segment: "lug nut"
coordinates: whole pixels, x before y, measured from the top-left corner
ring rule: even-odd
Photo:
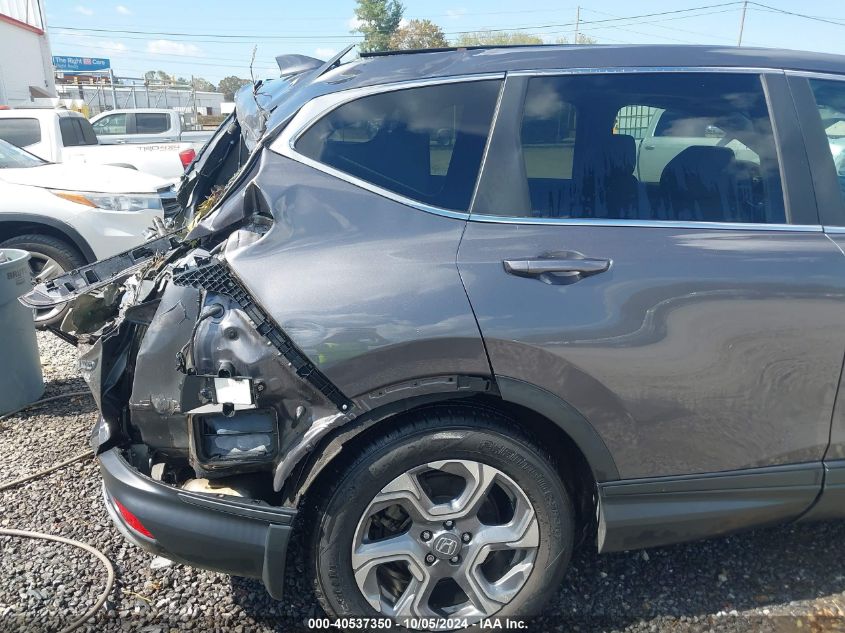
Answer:
[[[429,541],[432,537],[432,533],[428,530],[424,530],[421,534],[420,536],[421,540],[425,541]]]
[[[429,565],[433,565],[436,561],[436,557],[432,554],[430,553],[425,556],[425,562]]]
[[[454,521],[452,520],[448,520],[444,521],[443,525],[445,529],[452,529],[454,526]]]
[[[462,534],[461,538],[463,543],[468,543],[472,540],[472,536],[470,533],[466,532]]]
[[[450,563],[455,564],[459,564],[461,559],[460,560],[460,556],[457,555],[450,558]]]

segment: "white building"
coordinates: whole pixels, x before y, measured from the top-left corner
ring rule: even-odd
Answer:
[[[16,106],[54,103],[48,100],[56,97],[51,52],[46,27],[43,0],[0,0],[0,105]]]

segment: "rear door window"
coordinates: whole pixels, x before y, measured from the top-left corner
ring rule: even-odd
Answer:
[[[318,121],[300,137],[295,146],[299,153],[320,163],[402,196],[441,208],[464,211],[468,208],[478,174],[501,82],[485,81],[436,85],[385,92],[360,98],[340,106]]]
[[[522,215],[540,217],[767,223],[785,223],[786,216],[777,155],[761,78],[754,74],[662,73],[583,75],[532,78],[528,85],[521,127],[521,143],[529,199],[521,210],[495,210],[496,215]]]
[[[135,113],[135,121],[136,133],[141,134],[159,134],[167,132],[170,127],[170,116],[166,113],[139,113]]]
[[[0,139],[4,140],[18,147],[26,147],[41,142],[41,131],[39,121],[34,118],[0,118]]]
[[[826,136],[842,194],[845,202],[845,81],[811,79],[809,83],[815,98],[821,120]]]
[[[60,117],[59,124],[63,146],[67,147],[93,145],[97,145],[97,139],[92,126],[88,120],[81,117],[69,117]]]

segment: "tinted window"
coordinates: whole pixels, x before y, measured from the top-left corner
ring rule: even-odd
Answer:
[[[653,74],[583,75],[534,78],[529,82],[520,133],[528,191],[523,209],[476,210],[481,213],[543,217],[774,223],[785,223],[784,203],[774,142],[760,77],[751,74],[657,73]]]
[[[0,139],[4,140],[18,147],[25,147],[37,143],[41,141],[41,132],[38,120],[33,118],[0,118]]]
[[[127,133],[127,115],[124,113],[105,116],[92,124],[97,135],[114,135]]]
[[[845,197],[845,82],[828,80],[818,80],[810,79],[810,85],[814,94],[837,174],[841,191]]]
[[[362,98],[340,106],[311,127],[296,143],[296,150],[308,157],[378,186],[428,204],[449,209],[466,210],[469,205],[487,138],[500,85],[497,80],[431,86],[382,93]]]
[[[170,127],[170,116],[166,113],[136,113],[135,117],[136,133],[141,134],[159,134],[168,131]]]
[[[59,120],[59,125],[63,146],[68,147],[88,145],[97,145],[97,140],[90,122],[80,117],[61,117]]]

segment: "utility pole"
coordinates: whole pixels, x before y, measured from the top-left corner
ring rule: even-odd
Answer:
[[[574,35],[574,44],[578,44],[579,37],[580,17],[580,4],[576,8],[575,34]]]
[[[113,69],[109,68],[109,76],[111,87],[111,93],[112,99],[113,109],[118,109],[116,93],[115,84],[115,79]]]
[[[749,1],[745,0],[742,7],[740,24],[738,40],[738,44],[737,45],[741,47],[746,16],[748,2]]]

